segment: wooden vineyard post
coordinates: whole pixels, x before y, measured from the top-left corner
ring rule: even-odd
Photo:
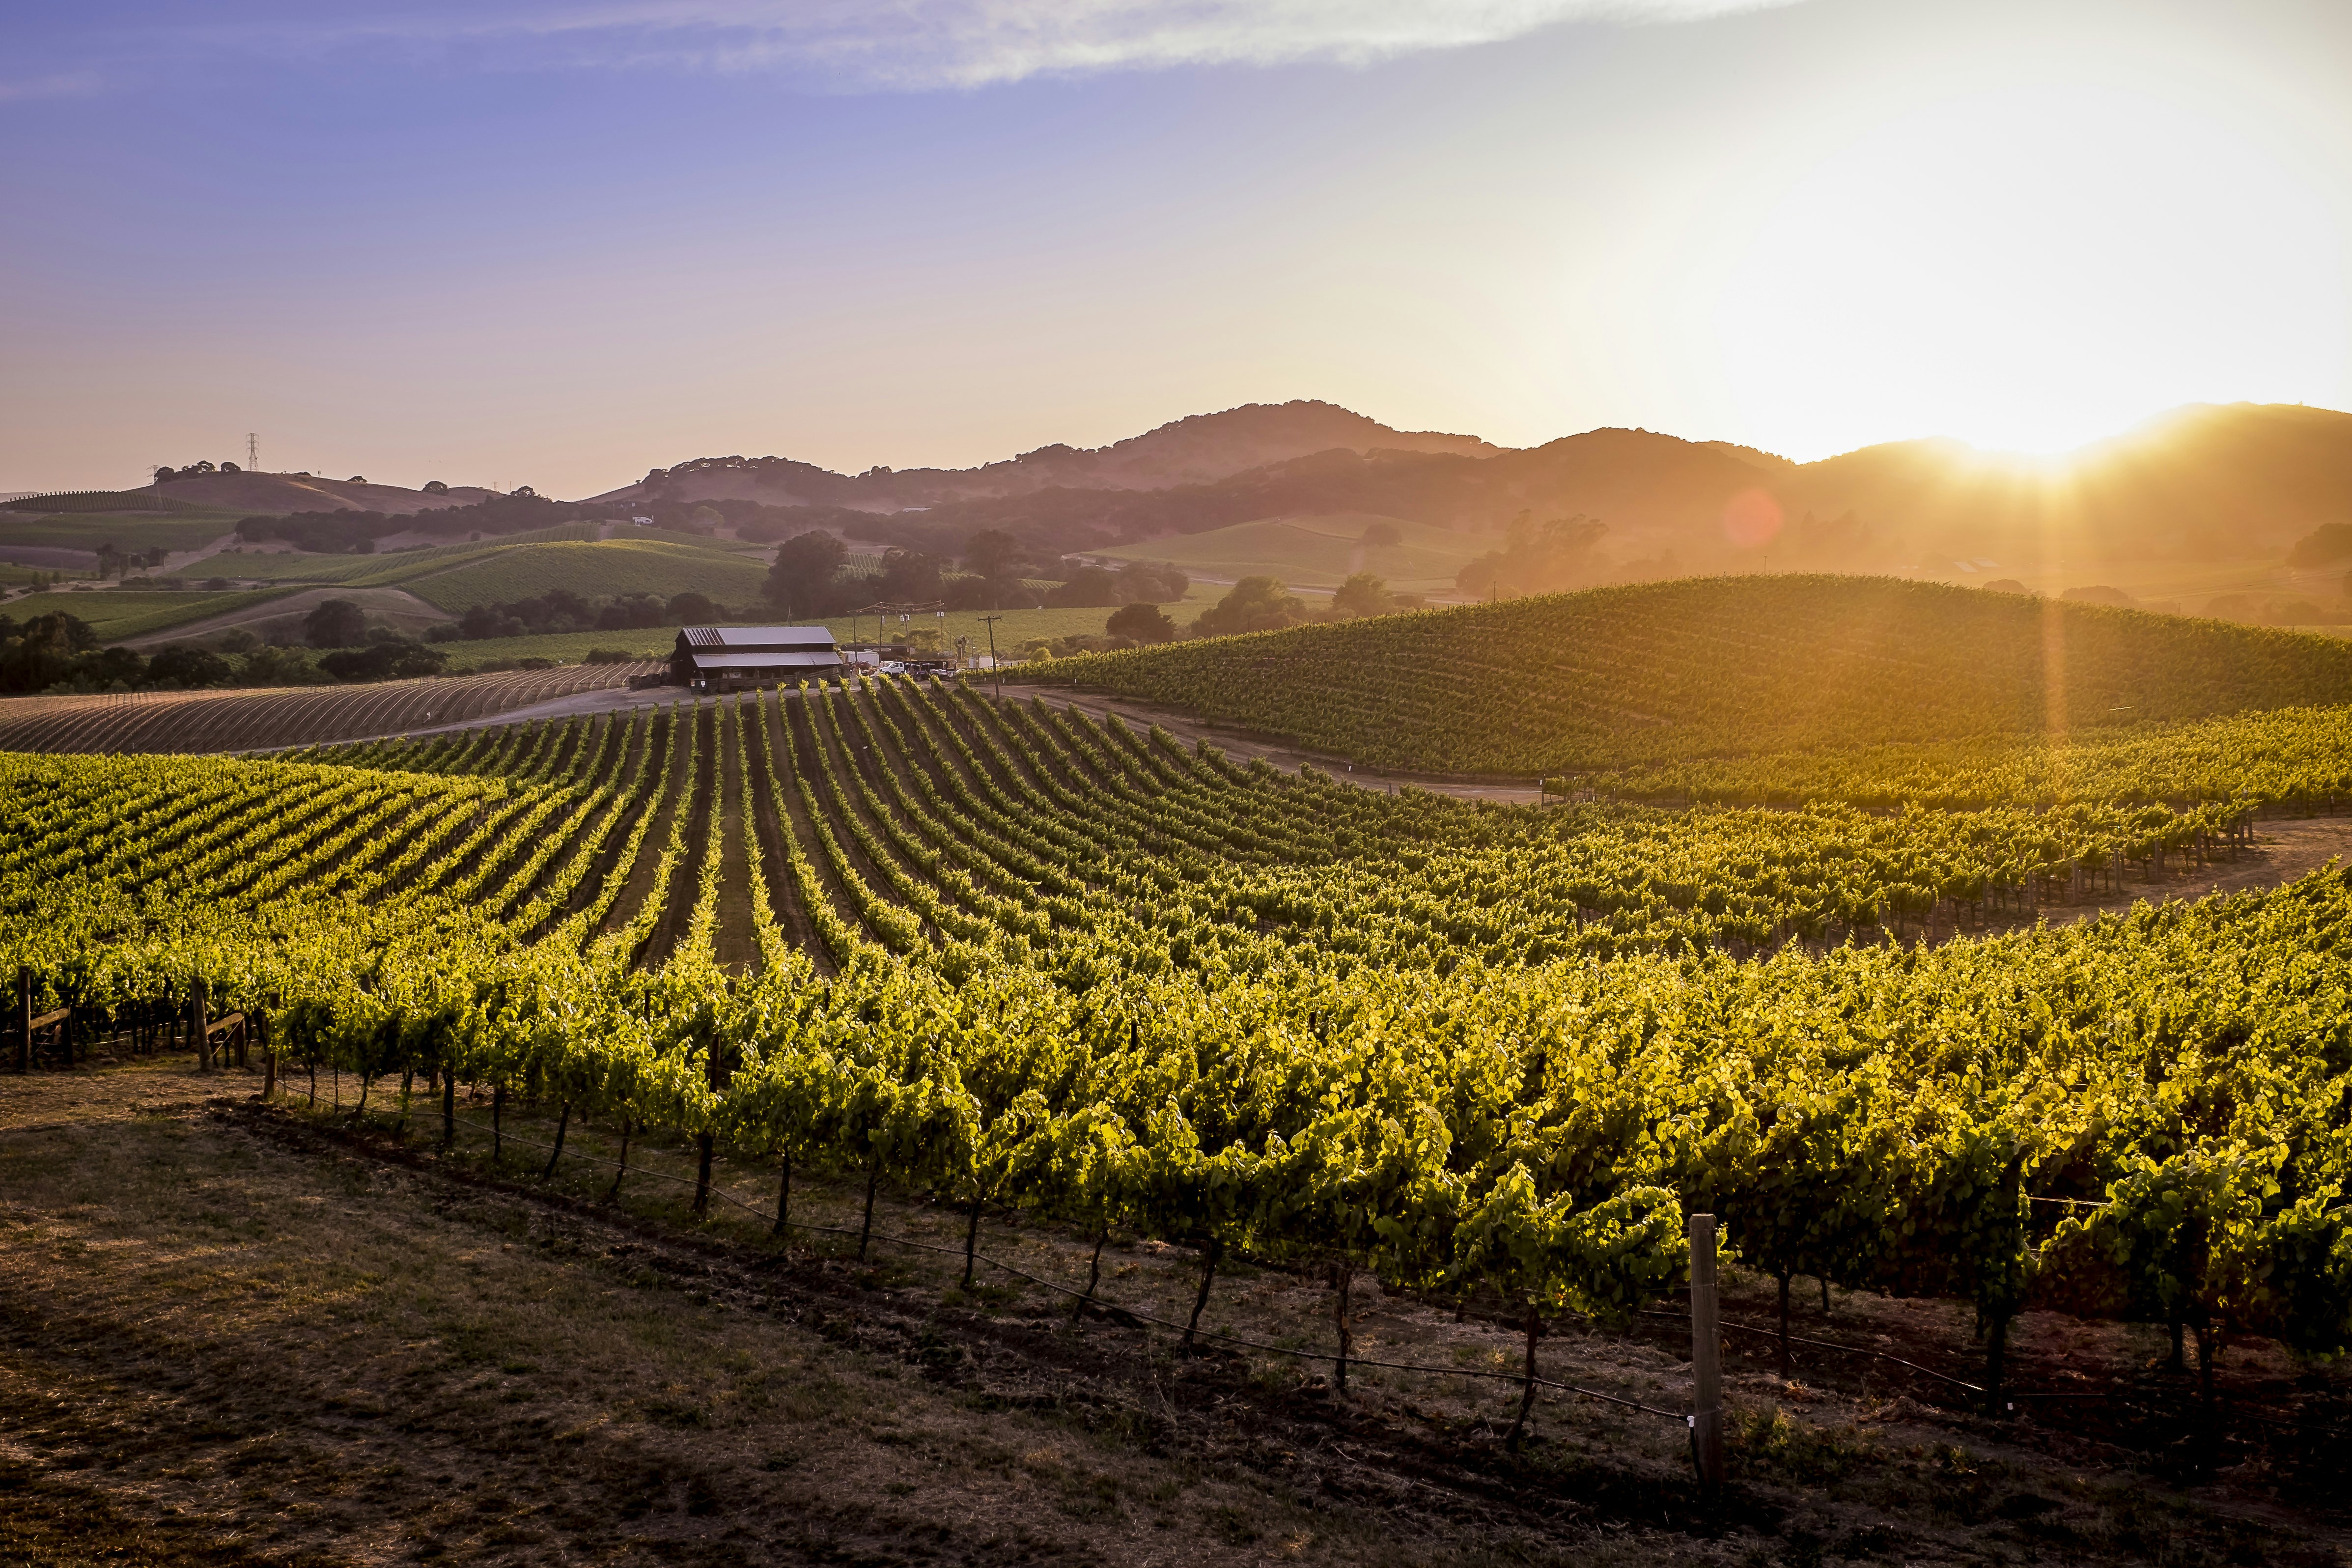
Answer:
[[[32,1026],[32,975],[29,967],[20,967],[16,982],[17,1022],[17,1048],[16,1069],[20,1074],[29,1073],[31,1066]]]
[[[192,983],[189,1004],[190,1027],[194,1035],[200,1072],[210,1072],[213,1067],[209,1031],[208,1004],[205,982],[200,978]]]
[[[1693,1215],[1689,1220],[1692,1352],[1695,1394],[1691,1424],[1694,1455],[1702,1486],[1711,1491],[1720,1489],[1724,1476],[1717,1258],[1717,1221],[1712,1214]]]

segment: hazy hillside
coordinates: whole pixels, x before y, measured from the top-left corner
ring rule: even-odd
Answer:
[[[2007,458],[1947,441],[1918,441],[1870,447],[1797,468],[1769,485],[1791,513],[1855,511],[1915,551],[2021,563],[2053,553],[2089,556],[2147,552],[2193,559],[2284,552],[2294,540],[2323,522],[2352,521],[2352,415],[2294,405],[2185,407],[2059,461]]]
[[[2352,647],[2335,639],[1932,584],[1831,576],[1749,577],[1601,589],[1051,661],[1023,678],[1112,691],[1276,734],[1371,765],[1525,775],[1771,750],[2062,731],[2352,699]]]
[[[1028,494],[1045,489],[1130,490],[1203,483],[1274,462],[1337,448],[1360,453],[1385,450],[1477,457],[1499,450],[1475,437],[1398,430],[1329,403],[1296,401],[1282,405],[1249,405],[1219,413],[1189,416],[1103,447],[1084,450],[1058,443],[971,469],[875,469],[852,477],[786,458],[705,458],[652,472],[646,480],[590,499],[617,504],[736,498],[778,506],[824,506],[887,512],[950,500]]]
[[[2064,459],[2018,459],[1938,439],[1888,444],[1802,465],[1748,447],[1625,429],[1598,429],[1524,449],[1500,451],[1454,437],[1324,447],[1204,480],[1139,489],[1112,474],[1138,475],[1150,453],[1197,450],[1230,415],[1181,423],[1099,453],[993,466],[932,484],[895,516],[812,510],[803,522],[950,554],[979,528],[1006,528],[1039,552],[1081,551],[1192,534],[1270,518],[1368,512],[1471,533],[1498,529],[1524,510],[1538,520],[1582,515],[1607,526],[1600,555],[1620,576],[1658,575],[1774,567],[1950,572],[1956,560],[1993,560],[2007,573],[2061,562],[2273,558],[2320,522],[2352,520],[2352,415],[2286,405],[2189,408]],[[899,475],[841,481],[824,506],[887,505]],[[744,487],[756,468],[698,471],[677,484]],[[1353,416],[1307,405],[1317,413],[1284,427],[1317,437]],[[990,492],[981,477],[1024,469]],[[778,481],[769,501],[790,505],[792,486]],[[1153,458],[1163,476],[1184,472],[1183,465]],[[1244,449],[1237,439],[1217,448],[1232,458]],[[1130,447],[1145,455],[1111,460]]]
[[[1888,443],[1801,465],[1750,447],[1632,429],[1596,429],[1523,449],[1500,449],[1470,436],[1401,432],[1329,403],[1299,402],[1196,416],[1092,451],[1055,445],[977,468],[835,473],[786,458],[697,458],[567,511],[625,515],[641,507],[676,523],[705,501],[728,502],[730,528],[756,514],[764,540],[811,528],[954,557],[982,528],[1011,531],[1040,562],[1060,553],[1139,546],[1265,520],[1357,514],[1392,518],[1459,535],[1465,558],[1492,550],[1511,519],[1592,518],[1606,529],[1580,583],[1772,569],[1950,573],[1958,563],[1995,562],[1997,575],[2031,574],[2059,563],[2273,561],[2320,523],[2352,521],[2352,415],[2288,405],[2189,407],[2064,458],[2019,459],[1939,439]],[[496,499],[471,487],[438,493],[282,474],[211,474],[174,478],[155,495],[217,516],[359,511],[395,516]],[[10,521],[12,541],[28,547],[75,548],[94,529],[57,518],[37,538],[30,517]]]

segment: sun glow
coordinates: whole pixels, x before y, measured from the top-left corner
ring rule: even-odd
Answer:
[[[1795,456],[1816,456],[1870,439],[1946,434],[1990,449],[2043,454],[2071,449],[2182,402],[2340,398],[2347,379],[2344,214],[2336,195],[2292,154],[2217,121],[2215,108],[2070,83],[1952,96],[1874,125],[1791,182],[1756,227],[1720,298],[1717,328],[1728,389],[1761,442]]]

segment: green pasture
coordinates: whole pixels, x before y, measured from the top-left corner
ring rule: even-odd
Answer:
[[[28,595],[0,605],[0,612],[21,621],[55,611],[66,611],[89,624],[102,641],[111,642],[157,632],[285,596],[291,589],[280,588],[258,591],[223,593],[108,590],[48,592]]]
[[[662,599],[694,591],[730,605],[756,601],[766,577],[766,566],[757,559],[701,545],[685,545],[635,539],[617,539],[597,542],[557,542],[509,548],[483,559],[403,579],[403,584],[425,601],[454,614],[481,604],[516,601],[561,588],[592,600],[643,592]]]

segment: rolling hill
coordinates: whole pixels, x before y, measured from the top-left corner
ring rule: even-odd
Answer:
[[[1093,689],[1192,711],[1382,767],[1523,776],[1769,751],[2077,731],[2352,699],[2352,647],[2336,639],[1888,579],[1794,576],[1696,579],[1551,595],[1055,660],[1023,679]]]
[[[887,513],[957,500],[1024,494],[1049,489],[1147,489],[1208,482],[1265,465],[1332,449],[1365,452],[1390,450],[1484,458],[1499,450],[1477,437],[1433,432],[1403,432],[1332,404],[1302,400],[1281,405],[1252,405],[1178,420],[1100,448],[1083,449],[1055,443],[1008,459],[966,469],[878,468],[853,477],[778,457],[702,458],[652,471],[645,480],[589,499],[615,506],[738,498],[770,505],[845,508]]]
[[[2273,560],[2318,523],[2352,518],[2352,416],[2293,405],[2188,407],[2060,459],[2020,459],[1941,440],[1899,441],[1803,464],[1740,446],[1628,429],[1599,429],[1512,451],[1458,437],[1400,437],[1325,405],[1235,410],[1136,438],[1188,454],[1161,463],[1108,458],[1129,445],[963,470],[842,476],[778,460],[713,459],[672,469],[650,488],[628,487],[609,500],[728,494],[802,511],[798,524],[953,555],[979,528],[1008,529],[1039,553],[1108,551],[1265,520],[1367,512],[1477,536],[1526,510],[1541,519],[1581,514],[1606,524],[1603,579],[1774,567],[1967,574],[1990,560],[2002,575],[2056,570],[2070,563]],[[1223,442],[1217,461],[1267,459],[1211,479],[1206,434],[1306,406],[1317,413],[1282,426],[1298,439],[1349,436],[1315,449],[1284,453],[1274,437]]]
[[[384,484],[336,480],[299,474],[237,472],[182,476],[151,488],[157,496],[236,515],[279,515],[307,511],[370,510],[389,514],[410,513],[475,504],[497,493],[479,487],[458,486],[436,493]]]
[[[581,504],[493,498],[484,537],[543,527],[514,509],[544,510],[546,525],[648,511],[677,524],[705,500],[741,503],[727,529],[760,522],[759,539],[821,527],[862,542],[960,557],[978,530],[1009,530],[1040,564],[1066,553],[1169,559],[1222,576],[1260,567],[1318,586],[1347,574],[1331,545],[1293,536],[1347,527],[1301,520],[1384,517],[1412,530],[1416,554],[1369,568],[1418,592],[1444,588],[1459,563],[1494,549],[1511,519],[1591,518],[1607,531],[1573,582],[1594,584],[1769,569],[2022,578],[2051,592],[2128,578],[2141,597],[2247,587],[2315,526],[2352,519],[2352,415],[2289,405],[2189,407],[2063,458],[2021,460],[1938,439],[1890,443],[1803,464],[1737,445],[1629,429],[1598,429],[1513,451],[1466,436],[1402,432],[1327,403],[1291,403],[1194,416],[1092,451],[1055,446],[979,468],[837,474],[786,458],[696,458]],[[420,529],[395,520],[487,498],[471,489],[436,494],[284,474],[184,476],[152,488],[152,510],[40,512],[37,500],[0,508],[0,545],[26,565],[79,565],[100,542],[188,552],[221,536],[241,513],[378,512],[389,536]],[[2291,584],[2293,596],[2341,598],[2333,579]],[[135,509],[147,491],[88,499]],[[1256,531],[1185,542],[1246,525]]]

